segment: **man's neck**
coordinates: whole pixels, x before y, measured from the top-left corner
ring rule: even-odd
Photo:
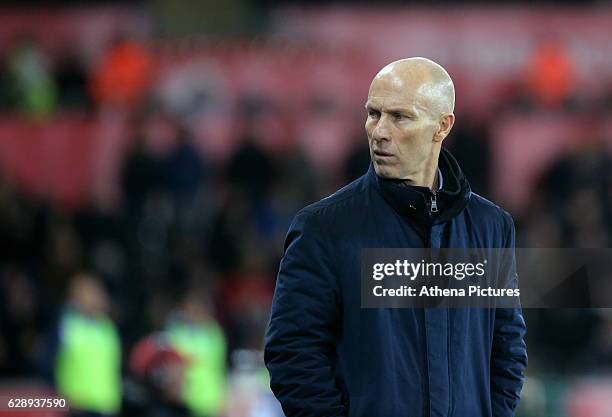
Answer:
[[[436,166],[436,169],[434,173],[434,178],[432,186],[429,188],[432,190],[439,190],[440,187],[439,180],[438,168]]]
[[[422,171],[412,179],[406,181],[406,184],[414,186],[428,187],[431,190],[438,190],[438,164],[440,152],[440,148],[437,149],[433,148],[429,160],[425,164]]]
[[[439,180],[437,170],[437,168],[431,181],[406,180],[405,179],[404,184],[412,186],[423,187],[428,188],[431,190],[438,190],[439,188]]]

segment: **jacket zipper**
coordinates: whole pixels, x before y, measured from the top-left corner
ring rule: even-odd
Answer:
[[[430,199],[431,199],[430,212],[431,213],[429,214],[438,212],[437,200],[437,196],[435,191],[432,191]]]

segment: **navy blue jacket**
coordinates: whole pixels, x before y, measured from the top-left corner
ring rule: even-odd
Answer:
[[[520,309],[431,308],[417,309],[360,309],[360,252],[362,248],[441,247],[472,248],[514,247],[514,226],[511,216],[501,208],[473,192],[454,158],[444,148],[438,161],[445,185],[436,195],[439,212],[431,213],[431,193],[427,188],[406,186],[396,181],[378,178],[371,165],[368,173],[330,196],[301,210],[296,216],[287,234],[284,254],[279,270],[270,319],[265,338],[265,361],[271,377],[271,387],[288,417],[511,417],[518,404],[526,366],[525,325]]]

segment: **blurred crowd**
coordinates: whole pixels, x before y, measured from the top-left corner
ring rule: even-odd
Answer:
[[[261,144],[261,130],[254,125],[267,102],[245,100],[237,115],[240,125],[234,150],[223,161],[207,155],[196,145],[191,127],[181,115],[183,105],[167,106],[151,93],[155,83],[152,56],[145,43],[117,35],[95,66],[68,53],[53,62],[33,37],[15,38],[11,48],[0,56],[0,111],[42,120],[64,110],[95,114],[120,111],[128,117],[129,148],[123,155],[118,175],[119,203],[110,207],[93,198],[70,211],[38,196],[28,195],[4,176],[0,178],[0,374],[4,378],[39,378],[56,388],[71,404],[76,415],[182,416],[276,416],[281,414],[269,391],[261,356],[262,342],[285,233],[296,211],[365,172],[370,161],[365,137],[345,151],[342,164],[322,174],[297,144],[274,153]],[[609,247],[612,242],[612,159],[603,137],[588,136],[575,150],[561,157],[542,173],[526,211],[517,217],[519,247]],[[605,310],[525,311],[529,332],[530,371],[535,374],[612,372],[612,314]],[[573,112],[572,69],[561,47],[546,45],[535,57],[528,78],[505,111]],[[465,171],[476,193],[492,196],[490,142],[496,119],[471,120],[463,115],[448,144]],[[168,139],[161,148],[154,138],[161,134]]]

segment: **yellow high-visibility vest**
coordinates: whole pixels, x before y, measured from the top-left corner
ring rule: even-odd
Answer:
[[[60,329],[60,341],[58,353],[56,358],[55,375],[57,389],[60,395],[66,398],[69,405],[77,409],[102,413],[113,414],[119,411],[121,403],[121,351],[119,337],[115,326],[109,318],[102,316],[95,318],[86,316],[74,311],[65,312],[61,320]]]
[[[196,325],[178,321],[168,325],[167,332],[170,342],[178,352],[186,357],[188,362],[185,374],[185,379],[183,387],[183,401],[195,416],[216,416],[221,412],[224,404],[226,391],[226,341],[222,330],[216,323],[212,322]]]

